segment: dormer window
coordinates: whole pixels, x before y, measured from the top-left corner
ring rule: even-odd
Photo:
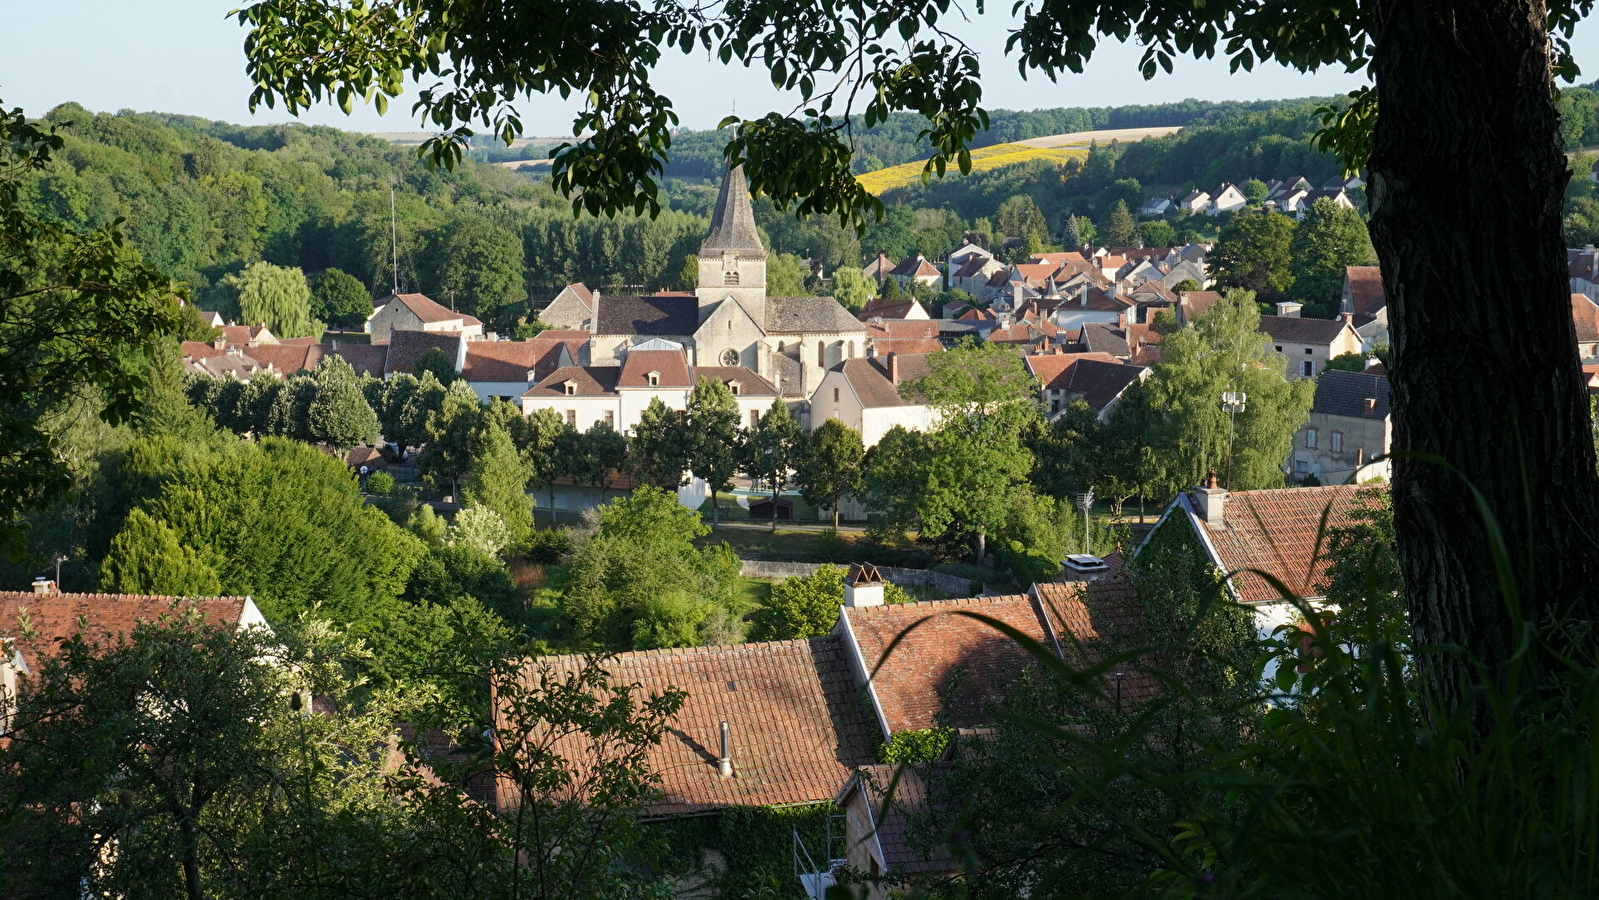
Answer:
[[[564,383],[564,391],[566,395],[571,396],[576,395],[576,382],[569,380]]]
[[[660,386],[660,373],[652,371],[647,374],[648,385],[654,387]]]
[[[728,385],[731,392],[734,396],[739,396],[741,392],[741,384],[737,381],[729,381]]]

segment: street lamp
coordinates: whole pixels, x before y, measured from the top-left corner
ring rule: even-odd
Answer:
[[[1229,450],[1227,470],[1227,485],[1229,490],[1232,486],[1231,481],[1233,461],[1236,419],[1236,415],[1246,409],[1247,394],[1243,392],[1236,392],[1230,391],[1222,393],[1222,408],[1230,414],[1229,425]]]
[[[55,571],[55,580],[56,590],[60,592],[60,574],[61,564],[69,558],[64,554],[58,554],[54,557]]]

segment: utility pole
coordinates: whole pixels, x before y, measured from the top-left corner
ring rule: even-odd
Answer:
[[[58,554],[54,557],[55,573],[55,580],[56,590],[60,592],[60,572],[62,563],[68,559],[67,555],[63,554]]]
[[[1232,489],[1232,475],[1235,435],[1236,421],[1236,415],[1246,409],[1247,394],[1243,392],[1229,392],[1222,394],[1223,409],[1230,414],[1229,423],[1229,445],[1226,482],[1228,490]]]
[[[395,216],[395,189],[389,188],[389,248],[390,258],[393,262],[393,273],[395,273],[395,294],[400,294],[400,233]]]
[[[1084,532],[1083,553],[1091,556],[1090,541],[1090,533],[1091,511],[1094,495],[1091,488],[1086,491],[1079,493],[1077,498],[1084,517]]]

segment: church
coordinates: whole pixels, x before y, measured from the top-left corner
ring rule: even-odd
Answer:
[[[832,297],[770,297],[766,290],[766,252],[756,227],[749,189],[741,167],[733,167],[726,173],[713,214],[710,231],[698,256],[698,285],[693,294],[670,293],[647,296],[607,296],[578,284],[566,288],[539,316],[549,326],[589,332],[588,359],[591,366],[621,366],[632,348],[649,341],[652,348],[664,341],[682,346],[690,366],[747,368],[771,384],[786,398],[808,398],[831,366],[866,355],[867,328]]]

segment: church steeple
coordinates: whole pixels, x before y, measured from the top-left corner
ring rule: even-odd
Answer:
[[[698,257],[698,296],[699,320],[703,323],[717,304],[730,300],[742,306],[757,326],[764,329],[766,320],[766,252],[755,224],[750,192],[741,166],[733,166],[726,172],[714,212],[710,230]]]
[[[754,221],[750,192],[741,165],[729,168],[724,178],[714,212],[710,231],[701,251],[701,257],[720,256],[728,252],[741,257],[765,259],[766,253]]]

